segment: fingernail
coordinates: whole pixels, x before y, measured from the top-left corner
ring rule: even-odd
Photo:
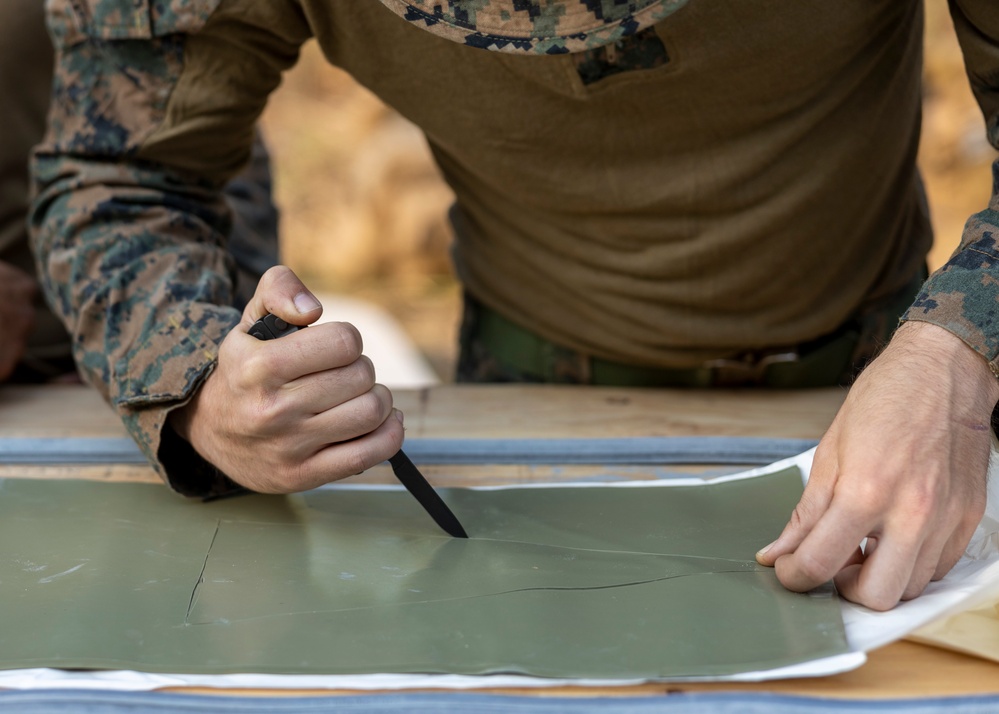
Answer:
[[[757,551],[756,556],[764,556],[773,546],[776,542],[776,540]]]
[[[308,313],[322,306],[314,296],[307,292],[302,292],[294,297],[294,303],[300,314]]]
[[[397,409],[393,409],[393,414],[400,424],[404,425],[404,416],[401,411]]]

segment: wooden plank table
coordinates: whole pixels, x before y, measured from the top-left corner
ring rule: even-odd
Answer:
[[[784,392],[653,390],[516,385],[490,386],[448,385],[415,392],[396,393],[396,403],[406,414],[407,437],[466,438],[553,438],[720,435],[818,439],[824,433],[846,393],[835,389]],[[747,691],[843,698],[897,698],[999,693],[999,663],[902,640],[870,653],[868,663],[855,671],[828,677],[752,683],[650,684],[616,688],[565,687],[481,690],[509,694],[577,696],[628,696],[683,692],[722,692]],[[79,385],[50,385],[43,387],[0,387],[0,437],[113,437],[126,435],[119,421],[91,390]],[[427,466],[423,471],[437,486],[478,485],[545,480],[593,479],[607,473],[608,467],[576,466]],[[149,467],[136,465],[72,465],[42,466],[0,465],[1,478],[80,478],[119,481],[159,481]],[[372,482],[395,482],[385,466],[373,469],[354,480]],[[263,691],[259,694],[344,694],[325,690]],[[629,466],[628,478],[652,478],[652,470]],[[228,692],[247,694],[247,689]]]

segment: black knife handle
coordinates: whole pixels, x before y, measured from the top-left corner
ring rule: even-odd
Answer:
[[[282,319],[269,313],[254,323],[249,330],[249,334],[261,340],[275,339],[295,332],[302,328],[288,323]]]
[[[467,534],[456,517],[404,452],[400,450],[389,460],[394,472],[401,482],[440,527],[451,536],[458,538],[468,538]],[[249,334],[261,340],[276,339],[301,329],[269,313],[250,326]]]

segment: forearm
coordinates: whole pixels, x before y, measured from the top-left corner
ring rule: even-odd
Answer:
[[[234,217],[227,250],[236,263],[235,295],[235,305],[241,310],[250,300],[262,275],[278,263],[278,230],[279,214],[273,200],[271,164],[268,150],[262,136],[258,130],[250,162],[242,172],[225,186],[225,197]]]
[[[933,323],[953,333],[987,361],[994,374],[999,375],[999,320],[994,319],[999,309],[999,160],[993,164],[993,191],[988,207],[968,220],[959,246],[949,261],[932,275],[904,320]],[[985,118],[987,138],[999,150],[999,21],[993,0],[950,0],[950,10],[965,59],[969,82]]]
[[[116,410],[157,471],[177,489],[192,494],[212,491],[215,474],[166,427],[170,410],[186,404],[213,368],[221,341],[240,317],[234,304],[234,264],[225,249],[231,218],[220,190],[249,156],[256,113],[279,74],[276,62],[263,85],[244,87],[246,95],[232,96],[230,77],[196,71],[190,81],[192,45],[212,14],[211,3],[181,4],[164,13],[148,5],[104,2],[82,4],[52,0],[49,17],[58,52],[48,132],[31,165],[36,194],[31,213],[33,246],[47,297],[72,334],[78,368]],[[247,65],[235,57],[214,55],[241,49],[207,40],[200,45],[200,60],[224,67]],[[242,102],[252,105],[228,112],[226,106]]]
[[[995,376],[999,379],[999,322],[995,317],[999,308],[999,194],[993,194],[989,208],[971,217],[966,225],[960,245],[948,262],[931,275],[913,305],[903,317],[903,321],[915,321],[932,323],[949,331],[958,337],[985,360]],[[999,160],[992,167],[999,187]]]
[[[43,275],[43,287],[73,337],[74,355],[81,373],[114,407],[155,468],[166,478],[160,451],[163,428],[168,410],[188,400],[213,365],[221,340],[240,316],[233,307],[228,258],[221,246],[220,230],[226,219],[221,203],[206,196],[183,196],[165,189],[169,177],[153,170],[40,154],[35,161],[35,177],[41,189],[32,210],[35,249]],[[174,486],[189,491],[175,479]]]

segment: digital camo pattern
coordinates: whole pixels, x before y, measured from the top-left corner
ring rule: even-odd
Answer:
[[[225,197],[232,214],[232,226],[227,246],[228,253],[233,256],[236,266],[234,306],[241,311],[253,296],[260,278],[264,272],[278,263],[278,210],[274,203],[270,156],[262,137],[258,132],[249,163],[242,172],[225,186]]]
[[[225,487],[224,480],[205,463],[186,472],[206,474],[191,482],[167,464],[191,463],[190,449],[163,428],[170,409],[185,402],[214,367],[218,345],[240,316],[233,307],[232,265],[221,245],[230,220],[216,185],[135,159],[139,147],[160,123],[172,89],[183,70],[184,33],[197,31],[216,3],[182,0],[49,0],[53,29],[59,49],[52,121],[48,137],[33,161],[38,195],[31,214],[36,254],[45,271],[45,292],[70,328],[80,369],[113,405],[156,469],[184,493],[202,493]],[[586,50],[633,34],[683,5],[685,0],[639,3],[553,0],[549,2],[478,0],[434,5],[427,1],[381,0],[420,27],[470,45],[509,52],[558,53]],[[957,333],[993,361],[999,348],[995,320],[997,288],[996,271],[999,201],[994,198],[991,209],[970,222],[962,251],[930,281],[908,319],[929,319]],[[984,63],[971,69],[974,76],[999,78],[999,65]],[[989,112],[990,127],[996,126],[996,114]]]
[[[45,293],[73,336],[73,353],[81,374],[113,405],[131,434],[154,466],[166,477],[160,441],[168,410],[185,401],[215,365],[219,343],[241,316],[238,310],[225,306],[233,302],[232,261],[218,243],[227,219],[224,204],[200,203],[195,195],[157,200],[170,205],[149,206],[157,186],[165,188],[170,179],[137,167],[101,166],[78,159],[40,156],[35,163],[38,180],[44,187],[32,216],[36,256],[43,267]]]
[[[496,51],[523,54],[563,54],[583,51],[611,43],[649,27],[684,6],[688,0],[380,0],[383,4],[405,19],[438,36],[470,46]]]
[[[69,328],[79,369],[113,406],[154,467],[165,477],[161,440],[168,409],[186,401],[214,366],[219,343],[241,316],[232,306],[234,264],[222,245],[230,224],[229,212],[217,186],[170,173],[162,167],[128,160],[161,122],[171,90],[182,71],[184,37],[172,30],[197,27],[209,5],[181,0],[162,4],[151,14],[149,4],[122,0],[51,0],[50,22],[58,45],[49,132],[32,160],[37,193],[30,217],[36,258],[42,267],[45,296]],[[223,481],[218,479],[195,487],[177,482],[171,484],[188,493],[209,492]]]
[[[986,358],[994,374],[999,378],[999,160],[993,164],[993,190],[988,209],[971,217],[966,224],[960,244],[949,261],[932,275],[904,319],[930,322],[949,330]],[[994,148],[999,149],[999,28],[994,3],[970,1],[950,4],[951,13],[967,66],[972,89],[985,115],[988,139]],[[999,407],[993,421],[999,426]]]
[[[653,69],[664,66],[669,62],[669,53],[654,28],[648,28],[637,33],[618,40],[612,44],[573,54],[574,63],[577,71],[584,85],[594,84],[608,77],[628,71]]]
[[[70,46],[89,39],[112,40],[135,39],[147,39],[175,33],[190,33],[198,30],[222,0],[49,0],[47,7],[50,29],[57,46]]]
[[[949,261],[932,275],[904,319],[930,322],[950,330],[987,359],[994,375],[999,379],[999,160],[993,164],[993,190],[988,209],[971,217],[966,224],[960,244]],[[972,90],[985,116],[987,137],[994,148],[999,149],[999,19],[994,2],[987,0],[966,0],[948,5],[965,61]],[[999,428],[999,405],[992,421]]]
[[[949,261],[931,276],[914,303],[903,319],[931,322],[951,331],[989,360],[993,372],[999,379],[999,160],[993,164],[994,189],[989,209],[972,216],[966,224],[961,244]]]

